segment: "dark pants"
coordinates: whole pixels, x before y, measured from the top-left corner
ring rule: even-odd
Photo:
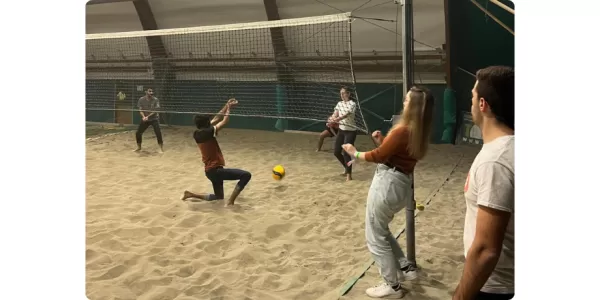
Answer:
[[[223,182],[226,180],[240,180],[237,184],[238,190],[242,191],[251,179],[251,173],[247,171],[239,169],[231,169],[219,167],[210,170],[205,173],[207,178],[212,182],[214,193],[214,197],[212,194],[210,197],[211,200],[217,200],[224,199],[224,195]]]
[[[334,150],[334,154],[340,163],[344,166],[346,174],[352,174],[352,165],[348,166],[348,162],[353,159],[342,149],[342,144],[354,144],[356,139],[357,133],[356,131],[339,130],[335,141]]]
[[[142,136],[146,129],[150,126],[152,126],[158,143],[160,145],[164,144],[163,143],[162,136],[158,120],[152,120],[150,121],[141,121],[137,130],[136,135],[136,141],[138,145],[142,145]]]
[[[482,292],[480,291],[476,296],[474,300],[508,300],[513,298],[514,296],[514,294],[495,294]]]

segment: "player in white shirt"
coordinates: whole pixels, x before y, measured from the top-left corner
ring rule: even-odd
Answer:
[[[347,144],[354,144],[356,139],[357,132],[356,131],[355,115],[356,109],[356,102],[350,98],[350,92],[349,88],[344,86],[340,90],[340,95],[341,99],[336,106],[334,110],[334,116],[338,116],[332,119],[332,123],[339,123],[339,130],[336,137],[334,148],[334,155],[343,166],[347,182],[348,181],[352,180],[352,165],[348,165],[348,162],[351,161],[351,157],[342,149],[342,145]]]
[[[481,130],[484,144],[474,161],[468,174],[464,188],[466,203],[466,211],[464,231],[464,248],[466,260],[462,277],[453,296],[453,300],[506,300],[514,298],[514,237],[515,233],[514,224],[515,199],[514,194],[514,69],[498,65],[479,70],[476,74],[476,82],[472,92],[472,105],[471,110],[473,121]]]

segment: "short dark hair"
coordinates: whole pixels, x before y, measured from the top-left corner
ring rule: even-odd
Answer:
[[[476,89],[479,98],[483,98],[489,106],[496,119],[505,125],[514,130],[514,68],[505,66],[491,66],[478,70],[476,74],[476,78],[478,82]]]
[[[349,93],[351,92],[348,86],[341,86],[341,90],[342,89]]]
[[[210,123],[211,117],[207,115],[196,115],[194,118],[194,122],[196,127],[199,129],[210,127]]]

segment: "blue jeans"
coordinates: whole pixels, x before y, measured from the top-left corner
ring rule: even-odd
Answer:
[[[247,171],[239,169],[232,169],[220,167],[215,168],[205,172],[206,177],[212,182],[214,194],[210,196],[210,200],[219,200],[224,199],[224,191],[223,184],[225,180],[239,180],[236,187],[240,191],[242,191],[251,179],[251,173]]]
[[[389,224],[393,219],[394,215],[406,207],[407,201],[413,198],[412,177],[382,164],[379,164],[376,169],[374,177],[368,193],[365,223],[365,233],[367,242],[367,246],[373,258],[379,269],[379,273],[388,284],[393,285],[398,284],[397,274],[400,269],[409,265],[407,258],[389,228]]]

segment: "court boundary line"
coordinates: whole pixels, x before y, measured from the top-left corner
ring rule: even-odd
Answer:
[[[366,273],[371,267],[374,263],[374,259],[370,258],[368,263],[364,265],[361,272],[356,276],[354,276],[349,279],[342,285],[342,289],[337,299],[339,300],[349,292],[354,286]],[[441,182],[438,187],[432,190],[423,203],[426,208],[430,203],[433,199],[446,184],[449,180],[451,176],[455,171],[462,161],[465,156],[462,152],[460,156],[449,173]],[[394,235],[396,240],[404,233],[406,229],[406,225]],[[419,215],[420,211],[416,211],[415,215],[415,219]]]

